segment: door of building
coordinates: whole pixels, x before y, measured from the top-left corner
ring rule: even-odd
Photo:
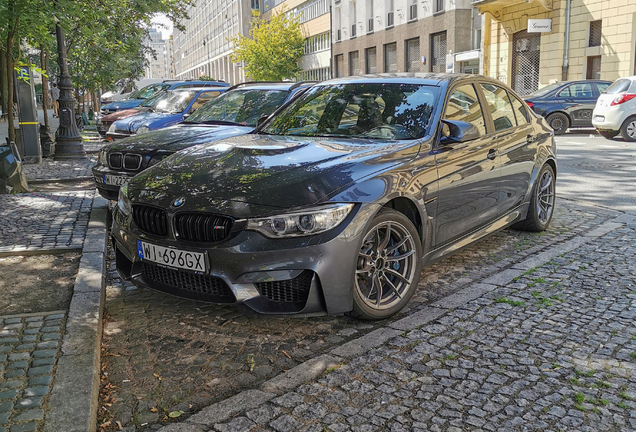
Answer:
[[[540,47],[541,33],[529,33],[524,30],[516,33],[513,36],[512,73],[512,88],[520,95],[527,95],[538,90],[540,61]]]

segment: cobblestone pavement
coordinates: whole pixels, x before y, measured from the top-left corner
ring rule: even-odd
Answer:
[[[168,413],[183,411],[186,416],[242,390],[253,388],[308,359],[316,357],[350,340],[387,325],[387,322],[375,323],[363,322],[346,317],[324,317],[307,319],[251,317],[242,315],[232,306],[221,307],[179,299],[149,290],[139,289],[118,279],[111,256],[108,278],[104,343],[102,400],[113,406],[104,405],[99,418],[115,426],[117,421],[130,430],[153,430],[168,420]],[[490,237],[467,249],[424,270],[419,290],[407,308],[396,318],[401,318],[429,303],[540,251],[584,233],[617,216],[616,212],[560,200],[552,226],[546,233],[532,234],[507,230]],[[497,303],[496,307],[508,307],[506,303]]]
[[[0,432],[25,432],[38,430],[42,426],[55,369],[56,359],[61,342],[65,313],[52,312],[43,314],[7,317],[0,317]]]
[[[90,155],[85,159],[60,161],[56,161],[51,158],[43,159],[42,164],[36,165],[24,165],[24,170],[27,181],[36,180],[65,179],[85,177],[91,177],[92,173],[91,169],[95,164],[97,159],[96,155]],[[95,144],[95,146],[102,146],[102,144]]]
[[[0,195],[0,218],[3,222],[0,226],[0,252],[12,252],[37,249],[53,249],[73,247],[81,248],[86,230],[93,198],[96,193],[92,190],[84,191],[41,193],[32,193],[9,195]]]
[[[379,347],[329,370],[325,374],[226,422],[209,424],[203,415],[192,416],[191,421],[206,426],[181,430],[248,431],[252,430],[293,431],[466,431],[538,430],[555,431],[636,431],[636,224],[632,223],[528,272],[524,276],[469,302],[418,328],[406,331]]]

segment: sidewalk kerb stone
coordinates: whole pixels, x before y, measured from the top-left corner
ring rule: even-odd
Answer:
[[[436,307],[425,306],[405,317],[388,325],[391,328],[397,330],[411,330],[416,328],[438,318],[448,311],[447,310]]]
[[[518,269],[514,268],[510,268],[502,271],[498,273],[488,277],[480,281],[483,284],[502,286],[507,284],[511,282],[522,274],[523,270]]]
[[[276,394],[257,390],[247,390],[227,399],[223,400],[208,407],[188,419],[187,422],[205,425],[210,425],[222,422],[237,414],[254,408],[276,397]],[[161,428],[159,432],[165,432],[165,428]]]
[[[82,251],[82,246],[59,246],[61,247],[49,248],[32,247],[24,248],[15,248],[10,251],[0,251],[0,258],[16,256],[25,256],[48,255],[52,255],[65,254],[65,253]]]
[[[325,354],[309,360],[265,382],[262,387],[262,391],[278,394],[289,391],[305,382],[315,379],[323,373],[327,369],[340,363],[341,359],[337,357]]]
[[[390,339],[399,335],[400,331],[389,328],[379,328],[357,339],[348,342],[332,350],[330,354],[349,359],[353,357],[361,355],[371,349],[382,345]]]
[[[93,242],[97,252],[87,252],[82,256],[67,319],[66,327],[54,382],[49,399],[49,410],[46,414],[44,432],[64,431],[69,432],[94,432],[97,427],[97,417],[101,353],[100,346],[102,332],[101,328],[105,289],[105,258],[107,227],[107,201],[94,197],[91,213],[89,227],[102,230],[101,238],[94,238]]]
[[[40,179],[36,179],[28,180],[28,183],[35,185],[41,184],[60,183],[73,183],[79,181],[88,181],[94,178],[91,176],[80,176],[82,177],[68,178],[62,178]]]
[[[605,223],[598,227],[593,230],[583,234],[583,237],[600,237],[624,225],[623,223],[618,223],[614,221],[610,221]]]
[[[482,283],[478,283],[469,286],[461,290],[451,294],[431,304],[433,306],[438,308],[453,309],[460,307],[475,299],[476,299],[497,288],[495,285]]]

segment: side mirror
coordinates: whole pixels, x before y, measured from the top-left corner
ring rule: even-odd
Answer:
[[[260,128],[261,125],[267,120],[269,116],[265,114],[262,114],[260,118],[257,121],[257,123],[256,128]]]
[[[473,125],[467,122],[442,119],[442,135],[440,139],[440,144],[445,145],[470,141],[478,138],[481,136],[478,129]]]

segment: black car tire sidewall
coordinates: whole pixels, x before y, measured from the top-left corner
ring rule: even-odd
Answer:
[[[538,174],[534,185],[530,202],[530,207],[526,219],[513,225],[512,228],[525,231],[538,232],[546,230],[550,224],[554,214],[554,207],[556,203],[556,176],[552,167],[552,166],[546,163],[541,169]],[[543,175],[546,170],[550,170],[552,174],[552,179],[554,187],[554,194],[552,206],[553,206],[550,216],[545,223],[541,223],[537,209],[537,205],[538,193]]]
[[[621,135],[624,140],[628,142],[636,142],[636,138],[631,138],[627,132],[627,128],[630,123],[635,122],[636,122],[636,117],[631,117],[626,120],[625,121],[621,127],[620,132]]]
[[[557,113],[553,113],[549,115],[546,117],[546,121],[547,121],[549,126],[553,129],[555,134],[557,135],[561,135],[565,133],[569,127],[569,123],[570,123],[568,118],[565,114],[558,112]],[[561,129],[554,129],[552,126],[552,121],[556,118],[560,118],[565,126]]]
[[[390,221],[394,221],[400,223],[408,230],[414,241],[417,256],[414,280],[405,295],[397,304],[390,308],[380,311],[370,308],[360,296],[355,285],[355,269],[357,269],[357,263],[358,255],[355,256],[354,273],[352,282],[353,308],[352,315],[358,318],[369,320],[379,320],[388,318],[395,314],[405,307],[415,292],[419,282],[421,270],[422,246],[419,234],[411,221],[403,214],[395,210],[388,208],[382,208],[374,217],[361,236],[361,242],[367,236],[371,229],[383,222]]]

